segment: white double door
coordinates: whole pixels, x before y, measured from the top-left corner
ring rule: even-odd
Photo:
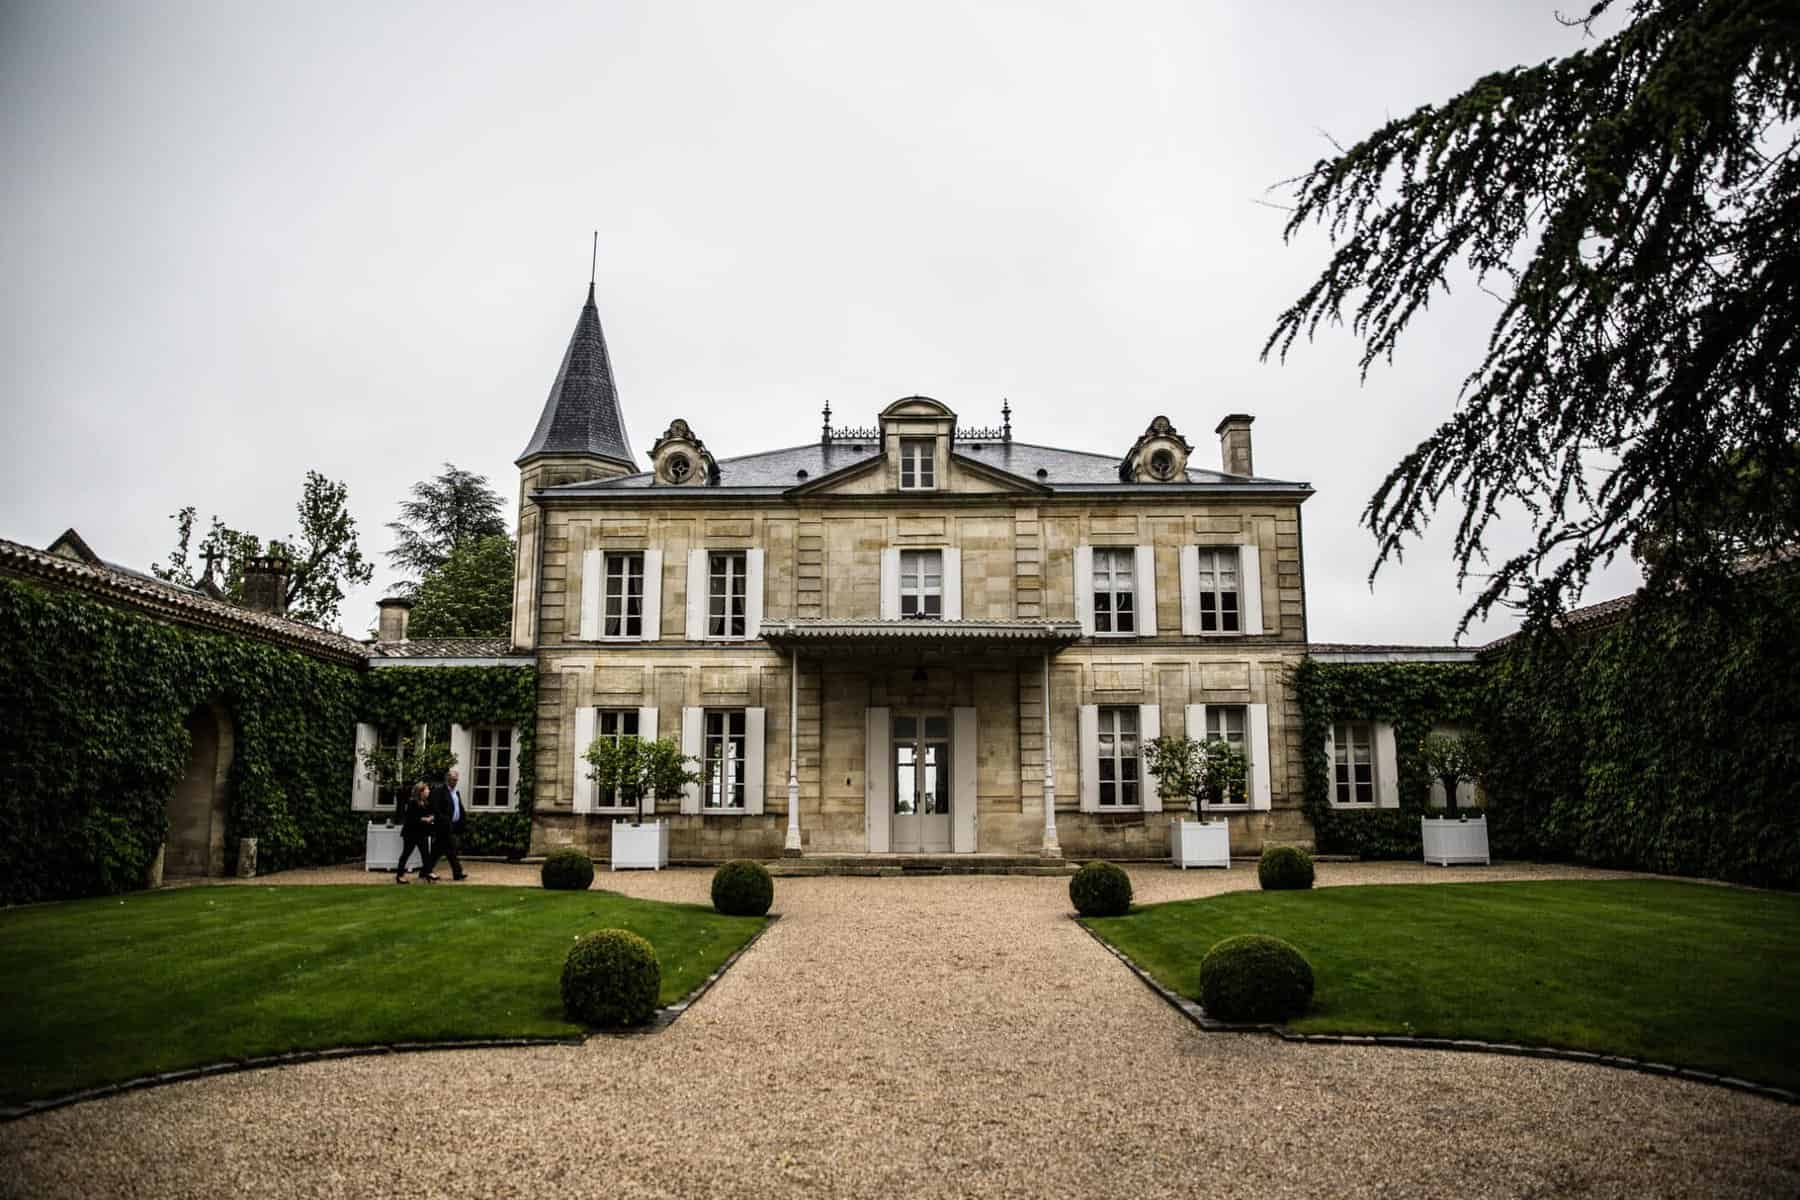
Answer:
[[[941,853],[952,850],[952,770],[951,745],[952,723],[949,713],[910,712],[893,715],[891,729],[892,806],[891,849],[895,852]]]

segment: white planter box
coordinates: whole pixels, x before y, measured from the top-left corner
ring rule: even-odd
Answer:
[[[1450,865],[1455,864],[1490,864],[1488,832],[1485,816],[1473,818],[1421,818],[1423,850],[1423,859],[1426,864]]]
[[[1170,825],[1172,863],[1184,870],[1190,866],[1230,868],[1229,832],[1228,822],[1222,819],[1214,821],[1178,820]]]
[[[396,869],[397,861],[403,842],[402,830],[397,824],[393,826],[372,822],[367,826],[365,857],[365,869],[391,871]],[[423,865],[420,849],[415,848],[408,864],[409,870]]]
[[[614,820],[612,827],[612,869],[658,869],[669,866],[668,822],[660,820],[634,825],[628,822]]]

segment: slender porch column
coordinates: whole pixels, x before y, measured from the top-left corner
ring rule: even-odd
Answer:
[[[797,772],[798,718],[798,677],[800,661],[797,649],[790,655],[790,742],[789,769],[787,783],[787,828],[784,854],[799,855],[802,849],[799,819],[799,786]]]
[[[1052,741],[1050,677],[1050,654],[1044,656],[1042,668],[1043,716],[1042,750],[1043,770],[1044,833],[1040,856],[1048,858],[1061,858],[1062,854],[1058,840],[1055,821],[1054,749]]]

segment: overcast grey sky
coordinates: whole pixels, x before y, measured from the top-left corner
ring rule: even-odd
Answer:
[[[1257,361],[1274,319],[1324,261],[1322,236],[1284,247],[1269,187],[1389,118],[1451,94],[1484,72],[1577,49],[1550,2],[899,4],[181,5],[16,4],[0,4],[0,261],[5,267],[0,535],[40,546],[73,524],[103,556],[142,568],[167,553],[182,504],[267,536],[288,534],[306,470],[347,481],[364,548],[384,569],[345,605],[344,628],[366,630],[384,583],[388,522],[408,487],[447,460],[488,475],[513,507],[516,469],[586,291],[590,230],[599,229],[599,300],[635,450],[682,415],[720,458],[814,439],[825,400],[841,423],[865,423],[892,398],[919,391],[986,426],[1009,396],[1022,440],[1121,454],[1154,415],[1166,412],[1212,466],[1220,415],[1252,412],[1258,473],[1316,485],[1303,514],[1311,633],[1317,641],[1447,641],[1464,606],[1446,551],[1452,521],[1368,589],[1373,543],[1356,519],[1391,464],[1447,416],[1494,313],[1494,300],[1468,288],[1437,306],[1391,367],[1360,386],[1347,332],[1299,349],[1286,366]],[[1600,600],[1636,584],[1629,564],[1615,564],[1587,593]],[[1512,628],[1500,619],[1474,633],[1477,642]]]

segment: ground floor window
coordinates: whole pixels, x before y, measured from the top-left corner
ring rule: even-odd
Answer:
[[[421,728],[407,729],[395,727],[382,730],[379,736],[379,749],[397,765],[393,784],[376,788],[374,804],[379,808],[397,808],[402,798],[408,794],[416,781],[408,775],[413,758],[426,732]]]
[[[1340,805],[1373,805],[1375,801],[1373,742],[1373,726],[1366,722],[1345,722],[1334,725],[1333,800]]]
[[[597,714],[597,739],[604,739],[616,742],[628,737],[639,736],[639,710],[632,709],[600,709]],[[629,800],[620,801],[614,788],[597,789],[596,804],[604,808],[631,807],[633,802]]]
[[[702,764],[703,808],[714,811],[739,810],[745,808],[745,711],[741,709],[707,709],[704,714],[704,734]]]
[[[1105,808],[1135,807],[1139,805],[1140,767],[1138,732],[1138,709],[1134,706],[1099,707],[1098,714],[1099,741],[1098,776],[1099,805]]]
[[[508,726],[477,726],[471,732],[471,749],[472,761],[468,769],[468,800],[471,810],[508,808],[511,804],[514,764],[512,760],[512,728]]]
[[[1224,741],[1244,756],[1246,769],[1244,779],[1233,794],[1221,797],[1208,797],[1207,804],[1238,807],[1247,803],[1247,782],[1251,775],[1250,764],[1251,749],[1246,738],[1247,710],[1242,706],[1223,706],[1207,704],[1206,709],[1206,725],[1204,736],[1207,740],[1216,739]]]

